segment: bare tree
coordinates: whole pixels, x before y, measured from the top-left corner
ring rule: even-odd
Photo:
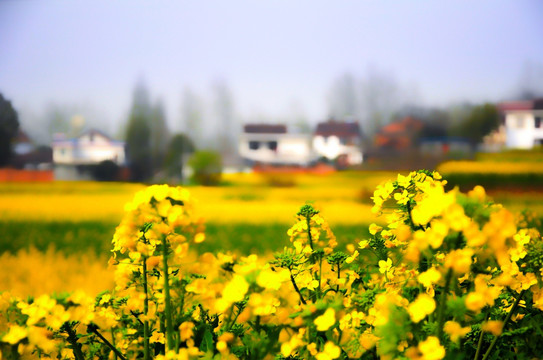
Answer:
[[[217,138],[219,151],[226,155],[233,153],[235,148],[236,135],[239,131],[238,127],[239,125],[235,117],[234,104],[233,96],[229,87],[224,80],[219,80],[213,85],[214,99],[214,103],[215,117],[217,121]]]
[[[151,110],[150,122],[151,138],[151,150],[154,167],[158,169],[162,167],[166,153],[167,146],[170,139],[170,134],[168,128],[164,110],[164,106],[161,100],[159,98]]]
[[[357,89],[357,81],[355,77],[352,73],[345,73],[335,80],[329,94],[329,116],[337,119],[356,118],[359,114],[360,107],[359,94],[359,89]]]
[[[203,141],[203,136],[202,132],[204,117],[203,105],[201,98],[188,87],[185,87],[182,96],[181,121],[181,129],[197,144],[201,144]]]

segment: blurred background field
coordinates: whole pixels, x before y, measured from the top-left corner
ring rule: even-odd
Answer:
[[[43,290],[47,277],[59,291],[77,281],[88,261],[102,265],[87,276],[104,277],[113,231],[123,215],[123,206],[146,184],[186,184],[198,202],[198,210],[207,223],[207,238],[197,250],[269,253],[288,244],[287,229],[294,223],[297,210],[307,202],[322,211],[343,247],[366,237],[368,224],[384,222],[371,213],[371,195],[380,182],[419,168],[441,171],[453,186],[465,191],[482,184],[494,199],[517,212],[527,208],[543,215],[543,49],[540,44],[540,4],[528,1],[459,3],[398,1],[393,8],[381,2],[312,2],[312,6],[299,2],[170,3],[150,6],[143,1],[118,2],[0,1],[3,24],[0,75],[0,252],[0,291],[26,282],[29,293]],[[517,26],[503,26],[503,19],[514,16]]]
[[[47,183],[7,183],[0,188],[0,251],[1,255],[0,264],[0,289],[14,289],[19,293],[35,294],[41,291],[70,290],[78,284],[92,291],[100,288],[91,284],[93,278],[99,278],[102,284],[109,283],[112,275],[107,272],[107,260],[110,254],[112,236],[123,214],[124,204],[132,198],[135,192],[144,188],[145,184],[96,182],[51,182]],[[301,205],[311,202],[329,222],[341,246],[357,243],[368,236],[368,224],[382,221],[371,213],[371,197],[376,186],[383,181],[395,178],[399,172],[375,172],[345,171],[322,175],[296,174],[261,174],[255,173],[225,174],[221,186],[188,186],[197,201],[198,212],[206,221],[206,241],[196,247],[199,252],[231,251],[243,255],[252,253],[265,254],[280,250],[290,242],[286,233],[295,220],[295,215]],[[543,214],[543,192],[525,191],[521,182],[514,191],[511,187],[490,189],[489,193],[494,200],[517,212],[527,209]],[[498,166],[511,166],[507,162],[495,164],[497,168],[488,168],[486,160],[477,160],[468,164],[464,162],[446,163],[442,166],[447,172],[446,178],[468,172],[470,181],[486,180],[480,175],[492,170],[497,180],[510,175]],[[516,162],[516,168],[535,173],[539,172],[539,164]],[[517,174],[526,174],[519,169]]]

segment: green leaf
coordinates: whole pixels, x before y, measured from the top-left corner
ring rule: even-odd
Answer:
[[[204,352],[209,351],[207,350],[213,351],[214,346],[213,341],[213,335],[209,329],[206,329],[203,336],[202,342],[200,346],[200,350]]]

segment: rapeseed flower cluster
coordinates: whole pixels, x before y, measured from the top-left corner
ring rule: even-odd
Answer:
[[[126,213],[114,236],[111,264],[115,269],[115,287],[93,298],[81,293],[25,300],[3,293],[0,299],[0,337],[4,355],[16,356],[30,354],[78,359],[274,359],[439,359],[460,357],[484,359],[497,352],[502,356],[536,357],[542,351],[541,339],[531,331],[543,309],[543,245],[539,233],[528,225],[526,218],[518,219],[501,206],[489,201],[483,188],[477,187],[467,194],[445,189],[446,183],[437,172],[417,171],[380,185],[374,193],[374,212],[386,218],[386,226],[370,225],[370,237],[339,251],[335,237],[325,218],[312,205],[304,205],[297,214],[296,223],[286,232],[292,244],[269,260],[254,255],[240,257],[230,252],[195,254],[190,245],[204,240],[204,227],[194,208],[194,201],[186,189],[163,186],[152,186],[138,193],[125,209]],[[525,336],[535,337],[531,347],[523,346]]]

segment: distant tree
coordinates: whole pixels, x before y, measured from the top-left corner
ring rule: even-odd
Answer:
[[[334,81],[329,96],[329,114],[330,116],[338,119],[351,118],[357,117],[360,105],[359,95],[359,91],[357,87],[357,81],[353,74],[349,73],[345,73]]]
[[[13,139],[16,137],[19,130],[19,122],[17,113],[9,100],[5,99],[0,92],[0,167],[8,165],[12,156],[12,147]]]
[[[139,83],[136,87],[133,94],[133,102],[126,129],[126,153],[132,181],[144,181],[150,179],[153,173],[152,160],[152,146],[150,121],[151,117],[151,109],[148,91],[143,83]]]
[[[529,62],[525,62],[521,70],[519,81],[518,88],[513,96],[514,99],[521,100],[533,100],[543,96],[543,63]]]
[[[181,117],[182,128],[186,133],[196,144],[200,144],[203,140],[202,130],[203,114],[203,110],[202,101],[199,96],[190,89],[191,88],[186,87],[183,92],[182,98]]]
[[[196,151],[189,160],[188,165],[193,169],[192,179],[198,183],[207,186],[216,185],[220,183],[222,172],[222,161],[220,153],[213,151]]]
[[[483,137],[488,134],[493,130],[499,128],[500,120],[499,112],[496,106],[492,104],[487,103],[473,107],[468,116],[453,129],[453,134],[464,137],[470,140],[472,146],[475,146],[482,141]]]
[[[52,103],[47,106],[45,113],[45,121],[47,125],[48,139],[50,141],[54,139],[54,135],[61,133],[67,135],[70,133],[69,110],[65,108],[67,107]]]
[[[195,147],[193,142],[186,134],[182,133],[178,133],[173,136],[169,142],[167,148],[165,160],[165,168],[167,172],[169,177],[178,177],[182,182],[183,178],[183,165],[185,161],[184,157],[191,153],[195,152]]]
[[[225,154],[229,154],[233,152],[235,148],[235,137],[238,125],[235,116],[233,95],[229,87],[225,81],[217,81],[213,87],[214,93],[214,106],[217,123],[217,129],[218,148],[221,153]]]
[[[114,181],[118,180],[119,175],[120,171],[120,167],[113,161],[109,160],[105,160],[94,166],[92,170],[93,177],[98,181]]]
[[[166,155],[166,151],[170,136],[165,115],[163,103],[159,99],[151,111],[150,125],[151,133],[151,154],[153,166],[153,169],[161,169],[164,163],[164,159]]]

